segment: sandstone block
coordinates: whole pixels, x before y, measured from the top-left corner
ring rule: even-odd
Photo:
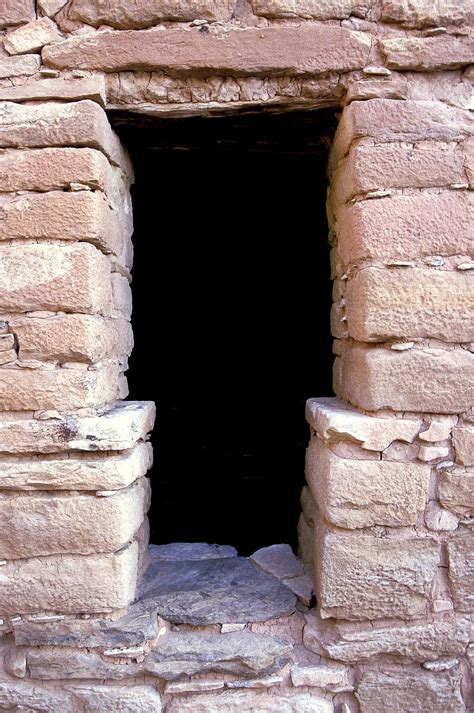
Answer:
[[[442,470],[439,477],[439,499],[442,506],[462,518],[470,518],[474,517],[474,472],[468,468],[454,467],[447,470]]]
[[[363,449],[371,451],[382,451],[389,447],[393,441],[403,441],[410,444],[414,441],[422,426],[422,421],[408,418],[381,418],[362,413],[351,406],[336,398],[308,399],[306,406],[306,419],[313,430],[324,440],[337,443],[343,441],[360,445]]]
[[[61,79],[44,79],[35,82],[14,87],[0,87],[0,101],[14,101],[61,100],[65,101],[86,100],[92,100],[105,107],[106,98],[105,91],[105,80],[103,76],[97,75],[91,78],[67,80]]]
[[[126,357],[130,354],[133,344],[133,336],[130,323],[126,320],[79,314],[65,314],[43,318],[14,316],[6,318],[10,329],[17,341],[20,359],[33,359],[41,361],[76,362],[86,362],[90,364],[101,361]]]
[[[397,617],[402,610],[407,620],[425,616],[431,586],[438,569],[439,556],[437,543],[428,538],[379,538],[374,535],[356,532],[344,533],[327,527],[320,522],[317,528],[315,561],[316,587],[316,596],[322,618],[332,617],[353,620],[376,619],[387,617]]]
[[[186,75],[197,71],[202,75],[254,76],[315,74],[330,71],[350,71],[364,66],[369,55],[370,39],[363,34],[338,27],[323,27],[312,23],[296,27],[280,25],[203,33],[196,28],[185,30],[169,28],[165,34],[159,30],[141,31],[126,31],[118,33],[100,32],[91,37],[76,37],[43,49],[43,60],[46,65],[61,69],[66,68],[96,69],[108,72],[133,71],[165,71],[175,75]]]
[[[41,63],[40,57],[36,55],[24,55],[26,56],[1,57],[0,62],[0,79],[21,76],[29,76],[35,74],[40,69]]]
[[[95,101],[85,100],[72,103],[52,103],[23,105],[10,102],[0,102],[0,147],[19,147],[29,148],[70,146],[74,147],[87,147],[101,150],[113,164],[119,166],[128,174],[132,173],[129,159],[118,138],[111,128],[104,110]]]
[[[65,246],[32,244],[0,247],[0,309],[1,313],[36,311],[40,310],[110,314],[112,307],[112,290],[109,261],[93,246],[85,243]]]
[[[409,711],[424,710],[434,713],[464,713],[465,709],[460,689],[461,677],[459,670],[434,673],[420,669],[412,670],[401,667],[387,667],[382,671],[364,671],[361,678],[356,694],[360,707],[360,713],[379,713],[384,710],[388,710],[392,713],[405,713]]]
[[[426,502],[431,470],[431,466],[414,463],[358,460],[341,458],[328,449],[319,438],[312,438],[306,453],[306,477],[314,498],[324,518],[338,527],[350,529],[383,525],[398,527],[414,525]]]
[[[307,19],[327,20],[330,19],[343,19],[348,17],[352,14],[352,10],[358,6],[356,0],[329,0],[328,2],[322,3],[317,0],[251,0],[252,7],[255,14],[271,18],[284,18],[301,17]]]
[[[466,466],[474,466],[474,426],[464,425],[454,428],[452,436],[453,440],[453,444],[455,452],[456,462]]]
[[[20,457],[6,456],[0,458],[0,489],[15,490],[47,490],[110,491],[125,488],[147,472],[152,465],[152,446],[148,443],[140,443],[132,449],[111,455],[102,453],[82,453]],[[30,445],[34,449],[34,442]]]
[[[58,13],[64,6],[68,0],[37,0],[37,4],[39,9],[43,15],[51,17]]]
[[[29,194],[5,198],[0,201],[0,242],[18,238],[40,240],[44,239],[91,242],[104,252],[118,254],[122,252],[123,244],[130,236],[124,232],[103,193],[86,191],[72,192],[54,191],[40,194]]]
[[[58,29],[54,22],[47,17],[38,20],[34,20],[8,33],[4,41],[3,45],[6,51],[11,55],[22,54],[39,51],[43,46],[52,42],[56,42],[62,39]]]
[[[364,342],[383,341],[393,337],[410,338],[435,338],[443,341],[464,343],[474,340],[474,328],[472,313],[474,306],[473,285],[469,273],[417,268],[402,270],[386,270],[375,267],[369,267],[359,271],[348,283],[344,297],[349,335],[356,340]]]
[[[338,242],[338,251],[344,263],[353,263],[372,258],[398,259],[405,260],[430,255],[469,255],[472,248],[472,224],[474,220],[474,196],[468,192],[445,192],[438,194],[427,193],[412,195],[395,195],[375,200],[360,201],[353,205],[342,206],[336,213]]]
[[[462,612],[472,612],[474,609],[474,533],[469,529],[462,529],[448,541],[448,576],[452,595],[454,603],[456,609]]]
[[[291,692],[280,694],[270,695],[263,690],[245,691],[240,691],[226,691],[219,693],[174,698],[167,706],[168,713],[184,713],[188,711],[192,713],[241,713],[245,711],[261,711],[265,713],[333,713],[333,703],[313,693],[295,693]]]
[[[0,28],[26,23],[35,18],[35,6],[33,0],[3,0],[0,12]]]
[[[344,350],[343,356],[336,358],[335,371],[335,390],[338,396],[361,408],[371,411],[386,409],[401,411],[418,411],[432,413],[458,413],[468,409],[472,402],[472,392],[474,357],[467,350],[459,349],[450,351],[432,348],[415,348],[404,351],[395,351],[383,348],[368,348],[360,346],[351,346]]]
[[[118,273],[112,273],[112,289],[114,314],[119,317],[123,317],[129,320],[131,317],[133,306],[132,294],[130,284],[127,278]]]
[[[44,611],[70,613],[100,613],[126,607],[134,598],[137,580],[138,546],[134,543],[116,553],[87,555],[63,554],[8,561],[2,568],[2,576],[0,580],[0,612],[5,616]]]
[[[105,24],[121,30],[130,29],[147,28],[164,21],[177,21],[184,22],[196,19],[204,19],[210,22],[219,21],[225,22],[230,20],[235,6],[234,0],[162,0],[158,3],[153,0],[141,0],[140,5],[132,4],[126,0],[117,0],[113,3],[98,3],[93,0],[73,0],[69,12],[69,17],[73,20],[79,21],[97,27]]]
[[[399,23],[412,28],[443,26],[453,24],[457,25],[472,20],[472,12],[469,8],[469,3],[459,3],[455,0],[384,0],[381,10],[381,21]]]
[[[474,41],[468,36],[454,36],[445,34],[441,36],[424,38],[416,37],[387,39],[380,42],[381,50],[388,68],[401,70],[430,71],[445,69],[453,69],[471,64],[474,51]]]

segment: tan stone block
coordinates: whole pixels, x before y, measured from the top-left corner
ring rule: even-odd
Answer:
[[[99,149],[108,157],[113,164],[119,166],[128,174],[132,174],[130,161],[118,138],[111,128],[104,110],[95,101],[86,100],[72,103],[43,103],[25,105],[8,102],[0,102],[0,147],[20,147],[28,148],[74,146]]]
[[[8,616],[45,611],[69,613],[101,613],[125,607],[134,599],[137,579],[138,547],[135,542],[116,553],[88,555],[63,554],[8,561],[2,568],[2,576],[0,580],[0,611],[3,616]]]
[[[381,21],[399,23],[411,28],[432,27],[454,24],[462,24],[465,20],[468,24],[472,19],[472,7],[469,2],[460,3],[455,0],[384,0],[381,10]]]
[[[301,17],[307,19],[327,20],[330,19],[343,19],[349,17],[352,13],[353,9],[357,8],[357,0],[332,0],[322,3],[318,0],[251,0],[252,7],[255,14],[273,18],[286,18]]]
[[[0,559],[11,560],[67,553],[85,555],[107,552],[115,552],[129,543],[140,528],[149,505],[150,490],[148,478],[141,478],[137,482],[106,497],[89,494],[59,493],[44,492],[0,493]]]
[[[61,490],[112,491],[127,487],[148,471],[152,464],[152,446],[148,443],[140,443],[132,449],[112,455],[101,453],[78,453],[70,454],[17,457],[13,456],[4,456],[0,458],[0,489],[15,490]]]
[[[474,466],[474,425],[466,425],[468,424],[454,428],[452,433],[454,450],[455,450],[455,458],[457,462],[463,465],[470,466]]]
[[[359,341],[384,341],[393,337],[408,338],[435,338],[443,341],[464,343],[474,340],[474,321],[472,317],[474,306],[472,275],[461,272],[417,268],[401,270],[392,270],[368,267],[361,270],[348,282],[344,299],[349,335]]]
[[[398,527],[415,525],[418,517],[423,510],[426,502],[431,471],[431,466],[414,463],[358,460],[341,458],[328,449],[320,439],[312,438],[306,453],[306,478],[316,502],[324,518],[338,527],[350,529],[383,525]]]
[[[364,67],[369,54],[370,39],[363,34],[338,27],[328,27],[310,23],[300,26],[286,26],[280,25],[203,33],[196,27],[190,30],[168,29],[166,33],[157,30],[95,33],[93,37],[75,37],[43,49],[43,60],[46,65],[58,68],[96,69],[108,72],[131,71],[171,71],[173,75],[185,75],[197,71],[202,75],[254,76],[315,74],[330,71],[347,71]]]
[[[404,100],[408,98],[408,85],[407,78],[402,75],[390,75],[392,76],[377,75],[369,76],[365,79],[360,79],[354,76],[348,78],[347,89],[344,99],[344,105],[357,101],[381,98],[386,99],[400,99]]]
[[[458,611],[465,612],[472,612],[474,609],[474,533],[470,528],[458,530],[458,534],[448,540],[448,576],[451,592],[455,607]]]
[[[132,292],[128,279],[118,273],[112,273],[112,282],[113,304],[114,309],[117,314],[126,318],[126,319],[130,319],[133,307]]]
[[[356,693],[360,708],[360,713],[379,713],[385,710],[391,713],[405,713],[418,710],[429,711],[433,713],[464,713],[465,709],[460,687],[461,681],[461,675],[459,669],[434,673],[420,668],[413,670],[402,667],[384,666],[383,670],[363,671]]]
[[[454,36],[445,34],[440,36],[423,38],[418,37],[386,39],[379,42],[388,68],[401,70],[431,71],[445,69],[453,69],[471,64],[474,53],[474,43],[470,36]]]
[[[462,518],[466,517],[470,518],[474,517],[474,472],[470,469],[459,467],[453,467],[448,470],[443,470],[440,472],[438,490],[441,505]]]
[[[64,6],[68,0],[37,0],[37,4],[38,8],[43,15],[51,17],[58,13]]]
[[[96,27],[105,24],[121,30],[125,29],[146,28],[167,20],[184,22],[196,19],[204,19],[210,22],[219,21],[227,22],[231,19],[235,6],[235,0],[162,0],[158,3],[154,0],[141,0],[139,5],[131,3],[127,0],[117,0],[113,3],[98,3],[94,0],[73,0],[69,10],[69,17],[73,20],[79,21]]]
[[[3,44],[5,50],[11,55],[22,54],[39,51],[43,46],[52,42],[56,42],[62,39],[60,32],[54,22],[47,17],[38,20],[34,20],[7,34]]]
[[[333,703],[314,693],[296,693],[291,690],[280,694],[269,694],[262,690],[245,691],[241,690],[229,690],[221,693],[192,695],[184,697],[178,696],[173,698],[167,707],[167,713],[184,713],[188,711],[192,713],[242,713],[246,711],[258,711],[264,713],[333,713]]]
[[[91,407],[98,408],[108,405],[124,396],[124,377],[120,366],[110,365],[110,366],[87,370],[83,369],[48,369],[4,368],[0,369],[0,410],[13,411],[58,409],[57,410],[70,410]]]
[[[470,255],[472,248],[472,226],[474,219],[474,196],[469,192],[446,192],[438,194],[428,193],[409,195],[395,195],[374,200],[360,201],[352,205],[341,206],[336,212],[338,243],[338,250],[344,264],[354,263],[373,258],[410,260],[414,258],[431,255]]]
[[[376,417],[362,413],[353,407],[336,398],[324,398],[308,399],[306,406],[306,419],[313,430],[323,439],[332,442],[346,441],[359,445],[364,449],[371,451],[382,451],[389,447],[392,442],[400,440],[410,444],[414,441],[422,426],[422,421],[408,418]]]
[[[84,243],[64,246],[35,244],[0,247],[0,313],[25,312],[42,310],[110,314],[112,307],[112,290],[109,261],[94,246]]]
[[[55,79],[44,79],[27,84],[11,87],[0,87],[0,102],[5,100],[12,101],[61,100],[71,101],[85,99],[97,102],[101,106],[105,107],[106,98],[105,91],[105,78],[99,74],[92,78],[65,80],[61,78]]]
[[[366,347],[355,345],[344,349],[344,354],[336,359],[334,388],[338,396],[361,408],[371,411],[386,409],[401,411],[417,411],[431,413],[458,413],[469,409],[472,402],[472,392],[474,356],[464,349],[448,350],[429,348],[415,348],[405,351],[395,351],[383,348]]]
[[[402,611],[405,619],[425,617],[431,586],[438,569],[439,555],[437,543],[429,538],[378,537],[372,534],[357,532],[343,532],[327,527],[319,521],[316,532],[315,572],[316,597],[322,618],[332,617],[353,620],[376,619],[387,617],[398,617]]]
[[[2,3],[0,13],[0,26],[1,28],[25,23],[35,18],[35,6],[33,0],[3,0]]]
[[[0,57],[0,79],[11,78],[19,76],[29,76],[34,74],[39,71],[41,64],[41,58],[37,55],[23,55],[25,56],[5,57]]]

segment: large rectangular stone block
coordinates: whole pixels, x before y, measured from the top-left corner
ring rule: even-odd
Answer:
[[[312,438],[306,453],[306,478],[316,502],[324,518],[338,527],[350,529],[382,525],[397,527],[414,525],[424,508],[428,494],[431,466],[423,464],[381,461],[346,459],[335,454],[318,438]]]
[[[391,338],[435,338],[443,341],[464,343],[474,340],[474,283],[473,276],[465,272],[417,268],[389,270],[375,267],[368,267],[359,271],[347,284],[344,299],[349,336],[359,341],[384,341]]]
[[[315,571],[316,577],[316,595],[322,618],[331,617],[352,620],[377,619],[388,617],[397,618],[402,611],[405,619],[421,618],[426,615],[430,591],[439,563],[439,549],[437,543],[428,537],[419,538],[394,536],[381,538],[372,534],[356,532],[349,533],[327,527],[320,520],[316,532]]]
[[[97,74],[95,77],[66,81],[62,78],[49,79],[16,86],[0,87],[0,101],[45,101],[52,100],[73,101],[89,99],[104,107],[106,103],[105,80],[103,76]]]
[[[474,517],[474,471],[468,468],[452,466],[449,470],[442,470],[439,476],[438,493],[440,502],[442,506],[462,518],[470,518]]]
[[[252,7],[255,14],[271,18],[291,18],[300,17],[308,19],[326,20],[331,19],[343,19],[349,17],[357,6],[357,0],[328,0],[323,3],[318,0],[251,0]]]
[[[100,361],[127,357],[131,352],[133,344],[133,336],[130,323],[123,319],[80,314],[64,314],[51,317],[4,316],[17,341],[20,359],[32,359],[44,361],[73,362],[86,362],[91,364]]]
[[[106,497],[101,497],[90,493],[85,494],[40,492],[24,492],[0,493],[0,559],[10,560],[68,553],[85,555],[117,551],[128,544],[139,530],[149,505],[150,492],[148,479],[142,478],[134,484]]]
[[[125,608],[133,599],[136,592],[139,549],[135,542],[116,553],[86,555],[62,554],[9,561],[2,566],[0,582],[0,617],[13,616],[19,614],[43,612],[82,613],[103,613],[117,609]]]
[[[112,286],[109,260],[98,249],[86,243],[71,245],[50,245],[28,244],[0,247],[0,313],[39,311],[43,310],[73,312],[97,313],[107,315],[112,312]]]
[[[157,4],[156,0],[140,0],[139,4],[130,3],[129,0],[116,0],[112,3],[105,3],[99,4],[93,0],[73,0],[69,9],[69,17],[74,20],[94,26],[107,25],[120,29],[146,28],[158,24],[163,21],[176,21],[185,22],[197,19],[204,19],[210,22],[220,21],[225,22],[229,21],[235,8],[235,0],[161,0]]]
[[[0,28],[22,24],[34,19],[36,17],[34,0],[3,0],[2,3],[0,13]]]
[[[474,534],[472,530],[468,528],[464,528],[448,541],[448,575],[450,586],[452,596],[456,610],[464,612],[474,612]]]
[[[408,260],[429,255],[469,255],[472,249],[472,227],[474,220],[474,196],[469,192],[447,192],[439,193],[427,193],[411,195],[395,195],[374,200],[359,201],[355,204],[342,206],[336,213],[338,244],[338,251],[344,264],[354,263],[373,258]]]
[[[415,28],[460,24],[464,21],[469,22],[471,18],[469,3],[460,3],[456,0],[384,0],[381,10],[381,20],[385,22],[400,23],[407,27]]]
[[[43,49],[43,60],[45,64],[59,69],[70,68],[95,69],[108,72],[133,71],[165,71],[175,75],[186,75],[197,72],[201,75],[258,76],[315,74],[330,71],[348,71],[365,67],[370,51],[370,38],[361,33],[342,28],[310,23],[298,26],[273,25],[266,27],[220,30],[204,33],[197,28],[184,29],[167,29],[166,33],[155,29],[147,31],[134,30],[117,33],[101,32],[89,37],[75,37]]]
[[[28,76],[33,75],[38,72],[41,66],[41,58],[37,55],[23,55],[21,56],[8,57],[2,56],[0,60],[0,79],[6,79],[21,76]]]
[[[474,54],[474,43],[470,36],[454,36],[446,34],[438,37],[398,37],[380,41],[381,50],[384,57],[386,66],[392,69],[404,70],[427,71],[458,68],[472,63],[472,58]]]

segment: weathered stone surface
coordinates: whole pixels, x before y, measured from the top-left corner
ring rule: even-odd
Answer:
[[[460,24],[466,20],[467,24],[472,18],[472,9],[469,2],[460,3],[455,0],[384,0],[381,9],[381,21],[400,23],[407,27],[433,27],[454,24]]]
[[[350,624],[342,622],[321,621],[317,614],[309,613],[306,617],[303,642],[308,649],[349,664],[368,661],[374,658],[382,656],[402,662],[423,662],[437,659],[441,656],[456,656],[463,655],[470,636],[470,622],[468,618],[453,618],[449,620],[430,623],[424,621],[411,624],[400,621],[383,626],[375,626],[368,624],[364,629],[358,624]]]
[[[0,28],[17,25],[35,19],[35,8],[33,0],[3,0],[0,12]]]
[[[82,490],[93,491],[102,490],[109,491],[125,488],[147,472],[152,463],[152,444],[142,443],[123,453],[110,454],[98,453],[83,453],[35,456],[4,456],[0,458],[0,489],[17,490]],[[34,440],[30,446],[35,447]]]
[[[237,550],[231,546],[202,543],[171,543],[163,545],[150,545],[149,549],[150,557],[154,562],[161,561],[190,561],[210,559],[219,559],[237,556]]]
[[[362,413],[351,406],[336,398],[328,397],[309,399],[306,405],[306,418],[309,424],[322,439],[332,442],[346,441],[358,444],[364,449],[371,451],[383,451],[395,440],[410,443],[414,441],[422,426],[422,421],[408,418],[384,418],[376,417]]]
[[[321,614],[324,618],[333,617],[351,620],[377,619],[385,617],[397,617],[402,610],[407,619],[419,618],[425,616],[431,584],[437,571],[439,556],[437,543],[428,538],[379,538],[371,534],[345,533],[328,528],[320,522],[317,529],[315,561],[316,583],[316,595]]]
[[[396,713],[405,713],[425,710],[434,713],[464,713],[465,708],[461,694],[460,685],[461,676],[459,670],[434,673],[417,668],[413,670],[400,667],[387,667],[382,671],[364,671],[356,692],[356,696],[359,702],[361,713],[379,713],[384,710]]]
[[[133,305],[132,302],[132,296],[130,284],[127,278],[118,273],[112,273],[112,287],[114,311],[116,315],[130,319],[132,312]],[[129,263],[131,261],[124,260],[124,262]]]
[[[61,39],[61,35],[56,25],[47,16],[38,20],[34,20],[7,34],[3,44],[5,50],[11,55],[22,54],[39,51],[43,46]]]
[[[431,466],[414,463],[358,460],[341,458],[328,449],[319,438],[313,438],[310,443],[306,452],[306,477],[314,498],[323,516],[330,522],[340,527],[350,529],[380,525],[396,527],[414,525],[426,502],[431,471]]]
[[[11,102],[0,102],[0,147],[22,147],[27,148],[50,147],[87,147],[101,150],[113,164],[122,167],[127,174],[131,172],[130,162],[119,140],[110,127],[105,111],[94,101],[86,100],[72,103],[52,103],[23,105]]]
[[[160,561],[152,562],[144,577],[140,591],[140,598],[148,600],[152,599],[158,606],[158,611],[161,617],[170,622],[197,625],[204,625],[213,623],[261,621],[291,614],[295,610],[296,602],[295,595],[275,578],[264,573],[244,557],[228,557],[221,559],[211,559],[192,561]]]
[[[450,511],[462,518],[466,517],[470,518],[474,517],[474,472],[466,468],[458,467],[454,467],[447,470],[442,470],[439,476],[438,494],[441,505]]]
[[[296,27],[280,25],[203,33],[197,28],[183,29],[169,29],[164,33],[158,30],[142,31],[126,31],[118,33],[100,32],[91,37],[72,38],[43,49],[43,60],[46,65],[58,68],[96,69],[108,72],[133,70],[146,71],[166,71],[176,76],[199,72],[200,76],[207,75],[255,76],[315,74],[330,71],[346,71],[363,67],[367,61],[371,40],[363,34],[337,27],[323,27],[312,23]]]
[[[339,692],[347,690],[353,690],[353,685],[350,680],[350,668],[333,663],[329,664],[325,663],[319,664],[292,666],[290,672],[292,684],[297,687],[302,686],[316,687],[328,690],[334,692]]]
[[[338,396],[361,408],[371,411],[382,409],[445,413],[459,413],[469,408],[472,401],[471,393],[474,364],[474,357],[468,351],[461,349],[451,351],[432,348],[415,348],[405,351],[395,351],[383,348],[367,348],[360,346],[354,346],[345,350],[343,356],[336,359],[334,388]]]
[[[302,564],[295,556],[290,546],[286,544],[278,544],[263,548],[261,548],[248,558],[261,568],[261,569],[279,579],[289,578],[302,576],[304,572]]]
[[[142,478],[134,484],[107,497],[98,497],[93,494],[53,494],[49,492],[35,493],[0,493],[0,559],[10,560],[65,553],[80,554],[90,554],[116,551],[131,541],[141,525],[149,505],[150,491],[148,479]]]
[[[188,711],[192,713],[241,713],[245,711],[260,711],[264,713],[333,713],[333,703],[313,693],[296,693],[290,692],[283,694],[270,695],[262,691],[243,691],[235,690],[212,694],[201,694],[196,696],[178,697],[169,703],[167,709],[169,713],[184,713]]]
[[[344,298],[349,335],[359,341],[384,341],[390,337],[423,338],[435,338],[443,341],[464,343],[474,340],[474,326],[472,318],[474,303],[472,277],[466,272],[414,268],[405,270],[388,270],[375,267],[368,267],[361,270],[348,282]]]
[[[387,67],[400,70],[430,71],[444,69],[453,69],[471,64],[474,53],[474,42],[468,35],[459,37],[448,35],[443,36],[423,38],[418,37],[386,39],[380,42],[381,49],[384,56]]]
[[[412,195],[395,195],[375,200],[360,201],[353,205],[342,206],[337,212],[338,251],[344,263],[353,263],[372,258],[407,260],[428,255],[469,255],[472,248],[472,232],[471,228],[474,218],[474,198],[470,192],[446,192],[440,193],[428,193]],[[406,220],[406,215],[410,215],[410,221]]]
[[[13,335],[17,338],[20,359],[35,359],[43,361],[76,362],[94,363],[108,359],[122,358],[129,355],[133,346],[133,335],[130,323],[123,319],[105,318],[93,315],[75,314],[63,314],[52,317],[42,318],[15,316],[5,318]]]
[[[452,434],[456,460],[460,464],[468,466],[474,466],[474,426],[464,425],[459,427],[454,428]]]
[[[112,307],[112,291],[109,260],[93,246],[87,243],[71,245],[52,245],[26,244],[0,247],[0,311],[4,314],[10,312],[24,312],[42,310],[110,314]]]
[[[51,17],[58,13],[64,6],[68,0],[37,0],[37,5],[39,9],[43,15]]]
[[[456,609],[463,612],[472,612],[474,605],[474,534],[472,530],[468,529],[462,529],[448,541],[448,576],[450,583],[451,592]]]
[[[204,19],[210,22],[217,21],[230,21],[235,5],[235,0],[170,0],[162,0],[158,3],[153,0],[143,0],[138,4],[131,3],[127,0],[117,0],[113,3],[93,0],[73,0],[69,12],[69,18],[97,27],[105,24],[121,30],[147,28],[166,20],[186,22],[196,19]]]
[[[119,552],[111,554],[97,554],[88,556],[69,554],[56,555],[11,561],[2,566],[2,576],[0,580],[0,611],[3,616],[48,611],[70,613],[94,612],[101,613],[125,607],[134,599],[137,579],[138,545],[134,543]]]
[[[0,452],[13,454],[38,453],[54,453],[70,451],[123,451],[131,448],[139,441],[144,440],[153,427],[155,416],[155,407],[153,402],[142,402],[133,401],[120,403],[99,415],[91,417],[78,417],[73,415],[51,418],[47,420],[14,418],[10,420],[0,420]]]
[[[314,575],[314,553],[315,543],[314,528],[308,524],[303,514],[301,514],[298,523],[297,532],[298,530],[298,554],[301,558],[304,564],[305,569],[310,575]]]
[[[120,366],[111,365],[92,369],[44,369],[0,368],[0,409],[6,411],[45,410],[54,409],[66,411],[86,407],[101,408],[127,395],[126,381]]]
[[[0,87],[0,102],[5,100],[12,101],[57,100],[66,100],[70,101],[79,100],[89,100],[97,102],[101,106],[105,107],[106,98],[105,91],[105,78],[99,74],[92,78],[76,79],[66,81],[63,79],[44,79],[35,82],[14,87]]]
[[[4,57],[0,57],[0,79],[11,78],[19,76],[29,76],[35,74],[40,69],[41,63],[40,57],[36,55],[24,55],[26,56]]]
[[[317,0],[250,0],[255,14],[271,18],[301,17],[307,19],[327,20],[328,19],[343,19],[350,16],[353,9],[357,7],[357,0],[332,0],[322,3]]]

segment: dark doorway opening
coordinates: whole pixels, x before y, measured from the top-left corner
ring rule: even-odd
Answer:
[[[156,465],[150,473],[153,495],[150,517],[152,542],[199,541],[233,544],[243,556],[271,543],[288,542],[295,547],[300,492],[304,482],[304,452],[309,436],[303,408],[307,397],[332,395],[332,359],[329,321],[331,290],[325,207],[327,150],[337,122],[333,110],[209,118],[152,119],[116,114],[110,118],[132,157],[137,179],[132,191],[134,214],[133,324],[135,343],[128,374],[131,399],[155,400],[158,413],[153,438]]]

